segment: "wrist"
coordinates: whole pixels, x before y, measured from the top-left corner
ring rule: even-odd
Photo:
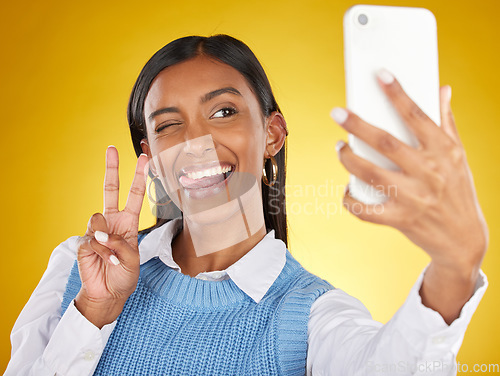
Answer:
[[[426,270],[419,293],[422,300],[422,304],[440,313],[444,320],[448,325],[458,318],[463,307],[473,294],[479,275],[479,268],[472,267],[466,268],[458,268],[454,266],[440,264],[432,261]]]
[[[442,278],[452,280],[461,283],[471,283],[476,281],[478,276],[484,254],[485,253],[466,253],[467,256],[461,257],[455,254],[453,258],[438,258],[436,257],[432,258],[429,268],[430,269]]]
[[[117,319],[123,309],[126,299],[95,299],[87,296],[81,289],[74,301],[76,309],[90,322],[100,329],[104,326],[111,323]]]
[[[441,285],[448,285],[452,284],[456,286],[462,286],[462,288],[469,286],[475,286],[479,273],[480,266],[473,264],[447,263],[446,264],[437,262],[432,260],[428,267],[426,274]]]

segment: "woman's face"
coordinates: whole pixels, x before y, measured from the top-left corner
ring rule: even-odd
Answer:
[[[189,60],[164,69],[154,80],[146,98],[144,109],[148,139],[143,141],[143,149],[155,163],[156,174],[165,176],[168,193],[176,192],[186,200],[202,203],[210,197],[213,202],[219,196],[221,203],[229,197],[228,183],[243,179],[243,185],[248,186],[249,179],[260,183],[264,156],[278,152],[268,149],[276,146],[270,140],[276,132],[269,131],[269,119],[264,118],[257,98],[250,88],[245,79],[237,70],[227,65],[202,55]]]

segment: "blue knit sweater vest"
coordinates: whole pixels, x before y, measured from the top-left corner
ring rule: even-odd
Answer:
[[[307,329],[311,305],[323,293],[333,288],[328,282],[310,273],[299,264],[287,249],[285,267],[258,305],[230,279],[221,281],[208,281],[197,279],[173,270],[156,257],[142,265],[136,290],[128,299],[104,350],[94,375],[132,375],[136,376],[171,375],[306,375]],[[62,303],[62,315],[80,290],[81,284],[76,261],[69,277]]]

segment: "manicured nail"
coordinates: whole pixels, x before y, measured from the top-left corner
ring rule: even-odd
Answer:
[[[394,81],[394,77],[387,69],[383,68],[381,68],[377,73],[378,78],[385,84],[387,85],[392,83]]]
[[[342,140],[338,140],[340,141],[337,141],[335,148],[337,153],[339,153],[340,149],[342,149],[343,146],[344,148],[345,142]]]
[[[107,242],[109,237],[107,236],[109,235],[104,232],[100,231],[95,231],[95,235],[94,233],[95,238],[98,242],[103,243]]]
[[[116,256],[115,255],[111,255],[109,259],[110,259],[111,262],[115,265],[119,265],[120,263],[120,262]]]
[[[335,107],[331,112],[331,117],[339,124],[343,124],[346,120],[348,116],[348,112],[344,109],[339,107]]]
[[[451,86],[447,85],[446,85],[444,89],[445,91],[445,97],[447,102],[449,102],[451,100],[452,92]]]

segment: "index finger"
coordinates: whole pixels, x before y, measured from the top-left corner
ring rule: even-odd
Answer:
[[[404,90],[399,82],[389,71],[382,69],[377,74],[378,80],[389,99],[399,114],[424,147],[434,143],[439,144],[443,132],[437,125],[408,95]]]
[[[119,194],[119,162],[118,151],[114,146],[110,145],[107,149],[106,154],[106,169],[104,183],[104,215],[106,215],[118,212]]]

